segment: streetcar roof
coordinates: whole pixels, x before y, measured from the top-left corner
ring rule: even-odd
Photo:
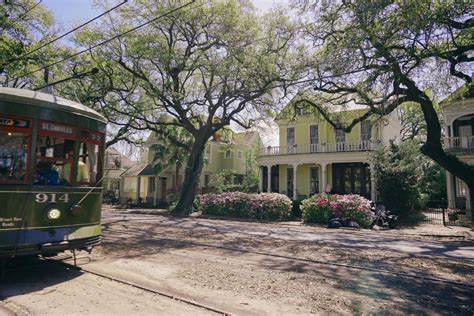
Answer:
[[[24,89],[0,87],[0,100],[4,100],[14,102],[34,105],[56,110],[64,111],[84,116],[107,124],[107,120],[102,115],[80,103],[50,94]]]

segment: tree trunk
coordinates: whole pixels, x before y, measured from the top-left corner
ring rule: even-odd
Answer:
[[[200,177],[204,161],[204,152],[207,139],[206,134],[203,133],[197,137],[196,137],[189,156],[186,163],[185,175],[181,191],[179,200],[174,211],[176,215],[184,216],[190,213],[192,208],[196,192],[196,187]]]
[[[175,182],[174,193],[176,197],[178,194],[179,183],[178,181],[179,177],[179,173],[180,163],[179,164],[178,160],[174,160],[176,161],[175,176]]]
[[[470,208],[471,224],[471,228],[473,228],[474,230],[474,186],[468,186],[469,190],[470,198]]]

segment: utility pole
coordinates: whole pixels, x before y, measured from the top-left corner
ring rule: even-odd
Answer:
[[[44,79],[45,85],[42,89],[42,92],[50,94],[53,94],[53,86],[48,84],[49,82],[49,68],[45,68],[44,71]]]

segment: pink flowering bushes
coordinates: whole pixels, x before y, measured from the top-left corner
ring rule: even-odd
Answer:
[[[303,219],[304,223],[320,223],[327,224],[330,219],[335,218],[348,219],[356,222],[363,227],[368,227],[374,219],[374,213],[371,211],[370,200],[356,194],[340,195],[335,194],[333,195],[318,194],[302,201],[300,207],[302,211]]]
[[[195,206],[195,211],[202,211],[202,214],[222,216],[248,218],[260,220],[283,220],[290,217],[292,205],[291,200],[285,195],[274,193],[249,194],[241,192],[224,192],[217,194],[210,194],[200,195],[196,197]]]

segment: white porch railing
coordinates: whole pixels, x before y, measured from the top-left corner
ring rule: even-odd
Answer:
[[[370,151],[378,149],[380,146],[380,142],[364,141],[359,141],[357,142],[341,142],[337,143],[317,144],[289,145],[291,146],[268,146],[268,147],[259,149],[259,156],[274,156],[278,155],[299,154],[324,153],[341,152],[349,152]]]
[[[474,148],[474,136],[462,136],[460,137],[448,137],[444,138],[444,144],[445,148],[458,149],[470,149]]]

